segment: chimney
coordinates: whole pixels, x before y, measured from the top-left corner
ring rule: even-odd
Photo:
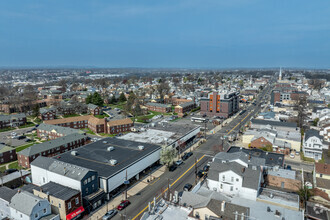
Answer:
[[[225,210],[225,201],[222,201],[221,206],[221,212],[224,212]]]

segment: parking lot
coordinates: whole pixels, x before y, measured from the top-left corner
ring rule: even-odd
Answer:
[[[111,110],[106,110],[103,112],[107,115],[109,115],[110,119],[113,120],[117,120],[122,119],[126,117],[122,112],[123,111],[119,110],[118,111],[115,109],[109,109]]]
[[[33,129],[33,127],[28,127],[30,128],[25,128],[21,129],[13,130],[5,132],[1,132],[0,135],[0,143],[8,144],[9,145],[15,147],[22,145],[27,144],[26,139],[27,138],[21,139],[23,140],[19,140],[16,138],[12,138],[12,137],[11,133],[15,132],[17,137],[20,136],[27,134],[27,133]]]

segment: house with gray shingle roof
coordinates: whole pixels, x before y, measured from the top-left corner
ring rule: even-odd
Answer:
[[[9,218],[11,217],[10,212],[9,204],[11,200],[11,199],[17,192],[17,191],[12,189],[5,186],[1,186],[3,187],[0,187],[0,215],[1,219]]]
[[[320,160],[322,159],[322,155],[323,149],[328,149],[328,146],[323,144],[323,139],[318,130],[312,129],[310,129],[306,131],[304,135],[303,148],[303,152],[305,157],[312,158],[316,160]]]
[[[49,157],[57,155],[66,151],[74,149],[81,146],[85,145],[88,137],[82,134],[74,133],[63,137],[60,137],[56,139],[41,143],[42,144],[36,144],[21,151],[17,153],[18,157],[18,163],[23,167],[28,168],[30,167],[30,163],[34,160],[39,156],[44,156]]]
[[[37,135],[39,138],[54,139],[65,136],[73,134],[84,134],[86,133],[81,130],[75,129],[72,128],[59,126],[50,124],[43,123],[39,125],[37,129]]]
[[[238,196],[244,198],[251,199],[255,200],[258,196],[261,185],[263,181],[263,177],[261,168],[255,165],[249,166],[245,166],[239,163],[238,161],[232,162],[221,161],[221,162],[214,161],[211,165],[208,173],[208,177],[207,182],[209,189],[215,191],[223,193],[227,195],[234,196]]]
[[[1,144],[0,145],[0,164],[2,164],[7,163],[12,161],[17,160],[16,150],[13,148],[12,147]]]
[[[24,191],[23,192],[19,192],[15,194],[12,198],[9,207],[10,205],[10,210],[11,218],[16,220],[20,219],[25,220],[37,220],[45,216],[51,215],[51,208],[50,204],[46,199],[42,199],[28,192]],[[59,219],[58,215],[56,219]]]

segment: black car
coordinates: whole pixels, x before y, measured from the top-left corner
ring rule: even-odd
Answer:
[[[186,184],[185,185],[183,188],[184,191],[190,191],[192,187],[192,184],[188,183]]]
[[[205,172],[203,170],[199,170],[197,174],[198,178],[202,178],[204,176]]]
[[[169,167],[169,171],[172,172],[178,167],[176,165],[172,165]]]
[[[186,153],[181,157],[183,161],[187,160],[189,157]]]
[[[18,139],[19,140],[25,139],[27,137],[25,136],[19,136]]]
[[[13,173],[19,170],[17,169],[9,169],[5,170],[4,174],[5,172],[5,176],[6,175]]]
[[[193,153],[192,152],[188,152],[187,155],[189,157],[193,155]]]

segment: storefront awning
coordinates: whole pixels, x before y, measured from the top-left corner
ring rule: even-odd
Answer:
[[[84,212],[84,210],[83,206],[81,206],[66,216],[66,219],[69,220],[73,219],[74,218],[83,212]]]

